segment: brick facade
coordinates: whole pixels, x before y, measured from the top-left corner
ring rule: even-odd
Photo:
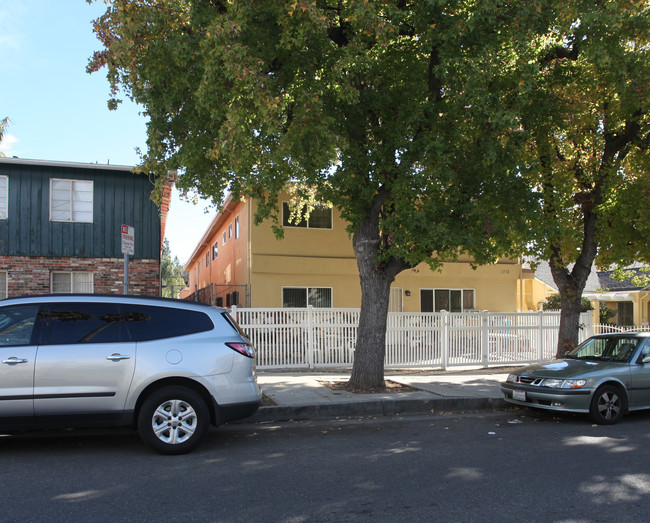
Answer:
[[[0,271],[7,271],[7,297],[13,297],[22,295],[47,294],[51,292],[50,283],[50,275],[52,271],[75,272],[93,272],[93,294],[122,294],[124,290],[124,258],[89,258],[0,256]],[[160,260],[148,259],[129,259],[129,294],[155,296],[160,295]]]

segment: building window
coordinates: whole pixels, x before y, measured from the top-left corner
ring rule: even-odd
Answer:
[[[93,293],[93,272],[51,272],[51,293]]]
[[[222,235],[222,245],[225,245],[226,243],[226,231],[224,231]]]
[[[7,219],[8,215],[8,176],[0,176],[0,219]]]
[[[332,288],[306,287],[283,287],[282,292],[282,301],[283,307],[293,308],[298,307],[305,307],[310,306],[322,308],[328,308],[332,307]]]
[[[443,310],[450,312],[461,312],[475,309],[475,293],[473,289],[421,289],[420,294],[421,312],[439,312]]]
[[[617,302],[617,324],[621,326],[634,326],[633,311],[633,302]]]
[[[213,261],[217,259],[218,257],[218,252],[219,246],[218,241],[214,243],[212,247],[212,259]]]
[[[238,215],[235,219],[235,239],[239,238],[240,231],[239,226],[239,218]]]
[[[328,229],[332,229],[332,209],[323,205],[316,205],[312,210],[308,219],[302,219],[298,222],[292,219],[289,202],[283,202],[283,214],[282,218],[284,227],[292,227],[311,228]],[[299,216],[304,216],[304,209],[300,211]]]
[[[210,261],[210,255],[209,251],[207,251],[205,257],[205,263],[206,269],[209,265]]]
[[[50,221],[93,223],[93,181],[61,179],[50,179]]]
[[[228,239],[231,239],[232,237],[232,225],[231,223],[228,227]]]
[[[7,272],[5,271],[0,271],[0,300],[5,299],[8,297],[7,288]]]

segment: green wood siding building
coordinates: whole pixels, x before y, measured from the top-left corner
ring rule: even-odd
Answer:
[[[154,185],[147,174],[132,172],[132,167],[5,158],[0,158],[0,272],[4,272],[6,283],[5,295],[28,294],[53,291],[52,277],[46,277],[45,272],[92,272],[92,292],[122,292],[119,282],[123,271],[123,255],[121,251],[121,224],[135,227],[135,249],[129,265],[130,290],[133,278],[144,278],[134,289],[137,294],[158,294],[160,282],[159,273],[162,239],[164,232],[164,212],[149,198]],[[41,282],[33,288],[24,288],[17,284],[26,277]],[[140,275],[138,266],[139,262],[145,262],[144,272]],[[0,274],[0,288],[3,280]]]

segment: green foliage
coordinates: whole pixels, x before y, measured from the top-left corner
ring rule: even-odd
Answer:
[[[562,302],[560,294],[556,294],[548,297],[542,304],[542,310],[560,310],[562,307]],[[580,303],[580,313],[594,310],[590,300],[586,297],[582,297]]]
[[[440,259],[453,259],[462,249],[470,252],[478,263],[488,263],[505,254],[513,254],[523,242],[524,216],[535,208],[535,198],[518,171],[513,147],[520,139],[515,115],[501,103],[511,86],[517,54],[537,27],[520,27],[525,20],[543,26],[543,17],[531,2],[515,2],[505,7],[498,1],[435,1],[406,3],[400,0],[283,0],[216,2],[193,0],[160,0],[153,2],[111,0],[106,14],[95,22],[95,32],[106,48],[95,54],[88,68],[92,72],[106,66],[115,98],[121,90],[145,107],[148,118],[148,147],[142,168],[162,174],[171,169],[179,170],[178,186],[219,202],[225,190],[258,199],[258,219],[278,219],[277,194],[293,181],[311,189],[309,195],[297,190],[296,199],[331,202],[348,222],[352,235],[370,218],[379,235],[378,264],[398,258],[411,267],[437,253]]]
[[[599,313],[599,317],[600,323],[604,325],[609,324],[611,319],[615,317],[618,313],[614,310],[603,306],[600,307]]]
[[[162,297],[175,298],[180,291],[186,286],[183,276],[183,268],[176,256],[172,259],[169,242],[166,237],[163,242],[163,246],[161,256],[161,273]]]

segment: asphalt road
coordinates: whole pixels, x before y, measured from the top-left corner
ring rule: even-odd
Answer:
[[[646,520],[650,497],[650,413],[630,415],[619,426],[594,426],[583,417],[517,410],[497,413],[227,426],[211,432],[206,443],[191,455],[166,457],[153,454],[142,445],[137,435],[124,431],[35,433],[0,438],[0,521],[175,521],[272,522],[455,521],[626,522]]]

